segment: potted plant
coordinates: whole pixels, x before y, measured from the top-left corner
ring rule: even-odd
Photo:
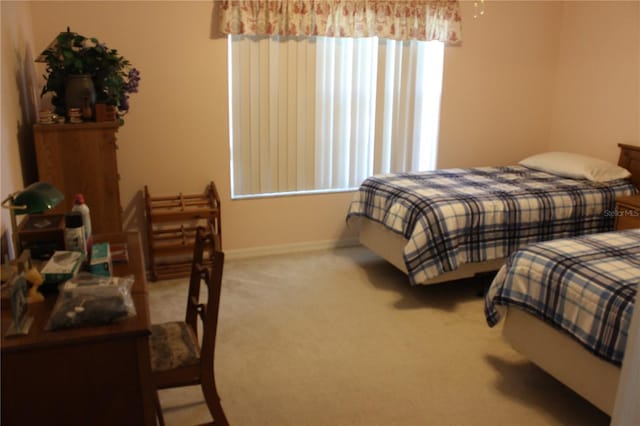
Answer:
[[[96,38],[89,38],[68,30],[59,34],[54,41],[41,55],[42,61],[46,63],[45,83],[40,96],[50,92],[54,93],[51,101],[56,113],[60,115],[65,115],[69,107],[84,107],[102,104],[113,107],[121,118],[129,109],[129,94],[138,92],[140,73],[129,61],[119,54],[117,50],[108,48],[104,43],[100,43]],[[75,90],[70,85],[81,85],[75,99],[70,93]],[[80,101],[84,105],[77,105]]]

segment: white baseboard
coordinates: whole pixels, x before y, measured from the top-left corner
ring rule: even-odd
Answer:
[[[224,250],[225,254],[225,259],[229,260],[238,259],[244,259],[258,257],[313,251],[320,250],[327,250],[346,247],[356,246],[360,244],[357,238],[352,239],[317,241],[312,242],[296,243],[272,246],[253,247],[244,249]]]

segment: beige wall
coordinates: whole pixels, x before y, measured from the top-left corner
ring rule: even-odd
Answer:
[[[578,152],[617,162],[619,151],[617,144],[622,142],[640,145],[640,1],[609,2],[568,2],[563,9],[561,30],[558,42],[557,70],[553,100],[551,107],[553,112],[550,127],[550,146],[555,150]]]
[[[29,129],[35,113],[35,108],[32,103],[34,98],[33,90],[35,78],[32,53],[32,41],[31,8],[29,3],[3,2],[1,6],[2,79],[1,84],[1,149],[0,153],[1,195],[2,201],[10,194],[23,188],[25,180],[29,183],[35,178],[33,165],[21,165],[21,158],[33,157],[33,145]],[[5,231],[11,227],[7,209],[1,209],[0,231],[5,237]],[[7,246],[3,244],[3,249]]]
[[[485,15],[473,20],[473,2],[462,2],[463,20],[463,47],[446,49],[445,56],[438,167],[442,168],[463,166],[511,164],[530,154],[546,148],[548,137],[548,123],[550,119],[549,99],[552,95],[561,3],[557,2],[500,1],[496,2],[485,2]]]
[[[131,98],[132,108],[120,132],[118,157],[121,179],[121,196],[128,226],[137,227],[142,217],[140,192],[146,184],[153,193],[201,192],[208,181],[214,180],[220,190],[223,204],[223,232],[225,249],[230,252],[308,243],[320,243],[352,237],[343,222],[352,193],[296,196],[230,201],[227,96],[227,52],[225,40],[213,40],[209,37],[212,13],[211,2],[96,2],[34,2],[31,6],[34,33],[31,54],[38,52],[68,25],[75,31],[96,37],[117,49],[142,71],[140,92]],[[554,94],[559,50],[567,47],[558,40],[567,13],[560,2],[487,2],[485,16],[472,20],[472,2],[462,2],[464,46],[446,49],[438,167],[446,167],[512,163],[526,155],[549,148],[551,125],[563,121],[552,117],[552,107],[558,103]],[[3,166],[15,167],[15,157],[6,162],[3,150]],[[12,136],[3,134],[3,143],[13,143]],[[9,70],[2,63],[3,85]],[[11,20],[5,24],[16,30],[20,27]],[[582,10],[582,4],[572,4],[568,7]],[[15,121],[2,111],[3,129],[6,117]],[[5,21],[3,15],[3,62]],[[610,49],[617,50],[620,45],[614,43]],[[36,92],[44,82],[39,80]],[[19,108],[15,101],[10,108]]]

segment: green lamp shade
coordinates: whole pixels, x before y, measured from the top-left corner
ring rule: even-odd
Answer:
[[[52,185],[45,182],[37,182],[28,186],[14,197],[13,202],[13,206],[24,206],[24,208],[14,209],[15,215],[42,213],[57,206],[63,200],[64,196],[61,192]]]

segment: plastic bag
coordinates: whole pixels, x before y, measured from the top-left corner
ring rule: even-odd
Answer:
[[[108,277],[84,273],[80,273],[60,287],[58,298],[45,328],[47,330],[54,330],[90,326],[105,325],[124,318],[136,315],[135,306],[131,297],[130,291],[134,281],[133,276],[121,277]]]

